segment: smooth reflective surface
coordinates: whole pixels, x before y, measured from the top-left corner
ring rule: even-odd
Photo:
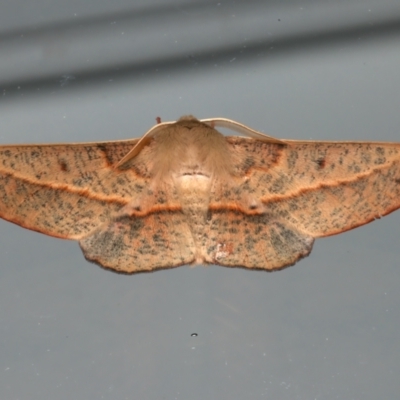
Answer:
[[[27,399],[57,398],[150,399],[236,399],[251,398],[307,399],[396,398],[399,388],[400,288],[399,211],[366,226],[338,236],[317,240],[311,256],[289,269],[272,273],[213,267],[186,267],[135,276],[116,275],[84,261],[77,243],[53,239],[0,220],[1,249],[0,274],[0,397]],[[116,58],[114,70],[105,69],[92,76],[88,71],[81,75],[70,66],[61,75],[17,85],[15,78],[3,86],[0,111],[0,139],[2,143],[57,142],[112,140],[140,136],[154,124],[157,115],[165,122],[190,113],[199,118],[228,117],[275,137],[299,139],[399,141],[400,59],[396,30],[355,33],[339,40],[296,42],[282,47],[274,41],[295,22],[300,25],[316,12],[312,2],[302,8],[292,2],[286,9],[272,8],[280,25],[264,31],[271,41],[246,52],[248,33],[241,24],[241,16],[235,13],[235,47],[228,52],[212,50],[205,58],[187,49],[179,63],[172,65],[165,61],[147,70],[125,68],[121,75]],[[221,36],[230,35],[223,23],[234,16],[227,3],[215,4],[221,14],[217,27]],[[367,1],[352,11],[355,18],[379,12]],[[168,32],[153,27],[148,35],[149,47]],[[185,41],[185,27],[167,42],[178,47]],[[45,48],[47,52],[58,52],[57,37],[51,36]],[[177,22],[183,20],[190,10],[175,6]],[[78,4],[61,15],[65,19],[80,11]],[[205,8],[203,30],[212,29],[206,24],[213,8]],[[17,69],[29,71],[29,63],[15,64]],[[55,13],[42,5],[42,15],[49,11],[49,21]],[[25,20],[15,26],[23,35]],[[46,58],[46,52],[31,56]],[[113,35],[125,36],[116,28]]]

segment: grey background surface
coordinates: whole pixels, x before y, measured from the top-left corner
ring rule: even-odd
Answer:
[[[0,220],[0,399],[358,399],[397,398],[400,388],[400,282],[399,211],[354,231],[317,241],[310,256],[293,267],[274,273],[217,267],[186,267],[131,276],[117,275],[85,262],[76,243],[37,234]],[[399,141],[400,113],[400,7],[397,1],[286,2],[283,8],[279,2],[129,2],[21,0],[0,4],[0,143],[62,142],[112,140],[140,136],[154,124],[156,115],[167,121],[189,113],[201,118],[227,117],[280,138],[306,139]]]

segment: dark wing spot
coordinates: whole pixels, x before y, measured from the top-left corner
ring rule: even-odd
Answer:
[[[323,169],[326,165],[326,159],[324,158],[320,158],[316,160],[316,163],[319,169]]]
[[[61,171],[66,172],[69,170],[68,164],[67,164],[65,160],[59,160],[59,164]]]

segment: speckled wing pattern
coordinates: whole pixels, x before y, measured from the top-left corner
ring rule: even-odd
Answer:
[[[289,266],[310,253],[315,238],[336,234],[369,222],[400,208],[400,143],[365,143],[284,141],[280,143],[241,137],[225,137],[211,127],[191,117],[185,117],[149,138],[139,153],[122,165],[117,165],[137,144],[138,140],[81,144],[0,146],[0,217],[27,228],[57,237],[78,240],[86,258],[104,267],[118,272],[131,273],[149,271],[189,264],[210,264],[257,269],[274,270]]]
[[[109,168],[121,157],[129,151],[136,142],[135,140],[112,143],[92,143],[53,145],[28,145],[0,146],[0,217],[24,227],[60,238],[79,239],[95,229],[98,225],[107,221],[128,202],[133,193],[140,192],[142,186],[146,184],[145,179],[140,182],[132,181],[129,171],[124,171],[117,176]]]
[[[286,141],[285,145],[271,144],[244,138],[226,138],[230,146],[241,154],[242,164],[237,164],[237,174],[248,177],[237,189],[241,194],[241,203],[239,209],[237,200],[209,205],[213,211],[210,236],[217,250],[208,261],[227,266],[244,265],[250,268],[274,270],[289,266],[310,253],[315,238],[337,234],[370,222],[395,210],[400,207],[400,143],[351,143]]]

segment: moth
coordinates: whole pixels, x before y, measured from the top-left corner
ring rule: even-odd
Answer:
[[[292,265],[310,253],[315,238],[337,234],[367,223],[400,208],[400,143],[332,142],[278,140],[230,120],[222,119],[199,120],[187,115],[176,122],[159,123],[139,139],[110,142],[48,145],[0,145],[0,217],[29,229],[60,238],[77,240],[87,260],[114,271],[128,273],[151,271],[189,264],[212,264],[253,269],[276,270]],[[224,126],[251,137],[224,136],[216,130],[215,126]]]

